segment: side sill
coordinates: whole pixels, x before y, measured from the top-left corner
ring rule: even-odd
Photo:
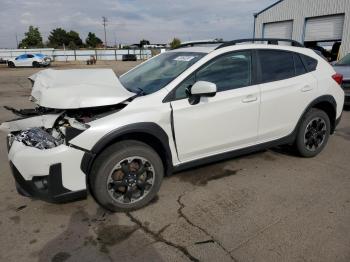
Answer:
[[[231,151],[216,155],[207,157],[178,165],[173,167],[173,171],[174,173],[193,168],[221,161],[226,160],[240,156],[245,155],[262,150],[282,145],[289,144],[293,143],[296,137],[296,132],[293,132],[292,134],[280,139],[252,146],[245,148],[240,149]]]

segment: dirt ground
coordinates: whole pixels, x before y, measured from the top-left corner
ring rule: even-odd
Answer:
[[[55,262],[72,261],[315,261],[350,261],[350,111],[345,111],[335,135],[331,137],[325,150],[313,160],[300,158],[280,149],[273,149],[190,170],[165,178],[158,196],[149,206],[129,214],[119,213],[112,214],[97,206],[92,197],[82,201],[60,205],[47,203],[23,197],[17,194],[7,160],[5,133],[0,135],[0,261],[51,261]],[[22,68],[9,69],[0,64],[0,104],[21,108],[32,106],[28,99],[30,84],[26,78],[40,69]],[[109,67],[119,74],[136,65],[135,62],[99,62],[94,66],[87,66],[81,63],[54,64],[53,69]],[[0,108],[0,123],[15,117],[9,112]]]

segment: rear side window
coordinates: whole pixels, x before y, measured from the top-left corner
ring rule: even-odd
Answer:
[[[301,55],[308,70],[308,71],[312,71],[316,70],[318,62],[316,59],[310,57],[305,55]]]
[[[299,55],[297,54],[292,55],[294,56],[295,72],[295,73],[297,76],[300,75],[307,73],[307,71]]]
[[[293,53],[275,50],[259,50],[258,52],[260,61],[261,73],[261,80],[263,83],[268,82],[276,81],[290,78],[295,76],[295,72],[294,61]]]

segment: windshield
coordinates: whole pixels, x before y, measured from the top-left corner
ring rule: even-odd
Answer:
[[[141,65],[133,70],[132,70],[120,77],[120,81],[126,89],[132,92],[144,95],[150,94],[156,92],[164,87],[201,58],[206,55],[205,53],[193,52],[165,52]]]
[[[350,66],[350,53],[346,55],[346,56],[336,63],[336,65],[346,66]]]

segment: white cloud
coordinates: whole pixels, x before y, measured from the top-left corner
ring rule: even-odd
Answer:
[[[250,36],[252,31],[253,13],[264,8],[276,0],[222,0],[218,1],[206,0],[179,1],[167,0],[74,0],[1,0],[0,16],[3,20],[0,24],[0,47],[15,47],[15,34],[22,38],[29,25],[38,26],[45,40],[48,36],[50,31],[57,27],[78,31],[84,39],[89,31],[95,32],[102,39],[103,31],[101,17],[106,16],[110,20],[107,27],[108,37],[108,42],[112,43],[116,42],[132,43],[144,38],[157,43],[167,42],[174,36],[179,37],[183,40],[205,39],[218,37],[228,39]]]

